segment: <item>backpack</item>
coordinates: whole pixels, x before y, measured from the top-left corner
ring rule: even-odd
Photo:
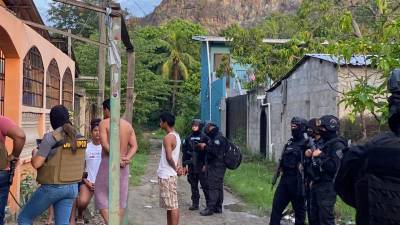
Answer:
[[[399,164],[400,156],[400,149],[399,145],[400,141],[399,137],[388,137],[383,141],[375,144],[370,147],[362,168],[359,174],[359,178],[355,184],[355,190],[356,202],[359,215],[357,219],[361,221],[367,220],[369,225],[379,225],[384,224],[391,225],[400,223],[400,168]]]
[[[224,152],[224,163],[227,168],[231,170],[235,170],[236,169],[240,166],[242,159],[242,154],[239,147],[227,139],[225,137],[226,141],[226,148]]]

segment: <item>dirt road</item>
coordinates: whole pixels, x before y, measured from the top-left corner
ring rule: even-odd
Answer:
[[[166,211],[159,208],[159,192],[156,172],[160,156],[161,140],[151,139],[151,151],[146,172],[142,179],[142,184],[139,186],[131,187],[129,194],[128,211],[129,224],[136,225],[161,225],[166,224]],[[247,212],[243,212],[243,202],[239,199],[227,191],[224,194],[224,213],[206,217],[200,216],[198,211],[189,211],[188,208],[191,203],[190,196],[191,194],[190,187],[185,177],[180,177],[178,181],[178,194],[180,210],[180,225],[263,225],[267,224],[268,219],[265,217],[260,217]],[[201,208],[205,207],[204,196],[201,196]]]

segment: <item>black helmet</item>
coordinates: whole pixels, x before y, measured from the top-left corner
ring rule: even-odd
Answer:
[[[400,94],[400,69],[394,69],[391,73],[389,78],[388,81],[388,90],[392,93],[396,93]]]
[[[206,121],[205,125],[205,129],[206,129],[210,126],[213,126],[218,127],[217,124],[211,121]]]
[[[336,117],[332,115],[323,115],[319,120],[317,125],[323,127],[329,131],[339,131],[340,126],[339,119]]]
[[[202,120],[198,119],[193,119],[192,121],[192,125],[196,125],[195,124],[200,126],[202,124]]]

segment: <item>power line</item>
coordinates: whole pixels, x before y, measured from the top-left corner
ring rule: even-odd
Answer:
[[[137,0],[133,0],[133,3],[142,11],[143,15],[143,16],[147,15],[147,14],[144,9],[140,6],[138,2],[135,1]]]

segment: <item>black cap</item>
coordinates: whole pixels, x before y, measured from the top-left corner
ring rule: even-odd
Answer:
[[[338,131],[340,127],[339,119],[336,117],[332,115],[323,115],[319,120],[319,124],[316,124],[322,127],[323,127],[329,131]]]
[[[291,124],[301,125],[303,126],[307,126],[307,120],[303,118],[299,117],[293,117],[291,121]]]
[[[318,126],[317,125],[318,118],[313,118],[309,120],[307,124],[307,127],[313,130],[316,130]]]

